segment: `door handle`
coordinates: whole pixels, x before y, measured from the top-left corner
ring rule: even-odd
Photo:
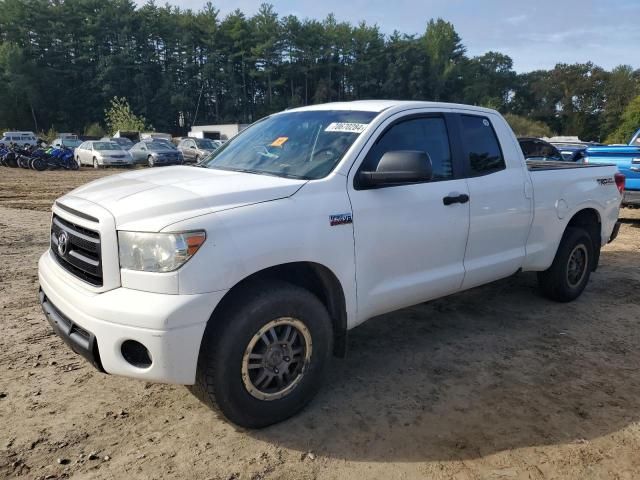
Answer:
[[[460,194],[456,196],[455,195],[443,197],[443,204],[447,206],[452,204],[457,203],[463,204],[468,202],[470,197],[466,194]]]

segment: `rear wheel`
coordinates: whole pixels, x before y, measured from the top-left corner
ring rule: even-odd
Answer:
[[[217,406],[230,421],[243,427],[260,428],[282,421],[298,412],[309,402],[320,388],[331,351],[332,339],[331,321],[324,305],[310,291],[282,282],[272,282],[269,287],[243,289],[208,325],[202,342],[195,385],[190,390],[209,406]]]
[[[48,167],[47,163],[44,159],[40,158],[35,158],[32,163],[32,168],[38,171],[43,171],[47,169]]]
[[[582,293],[588,282],[595,261],[593,242],[588,232],[582,228],[574,227],[568,227],[564,234],[552,265],[546,271],[538,273],[538,281],[543,294],[550,299],[561,302],[568,302],[574,300]]]

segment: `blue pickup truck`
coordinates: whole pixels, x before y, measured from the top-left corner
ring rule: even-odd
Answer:
[[[619,171],[626,176],[624,195],[622,206],[640,208],[640,128],[633,136],[628,145],[616,145],[592,147],[586,149],[584,163],[607,163],[616,164]]]

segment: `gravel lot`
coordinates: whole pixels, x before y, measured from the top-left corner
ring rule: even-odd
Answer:
[[[184,387],[152,384],[100,374],[53,336],[37,304],[37,258],[48,246],[49,207],[56,197],[83,182],[118,171],[36,172],[0,167],[0,478],[84,478],[291,479],[448,478],[463,479],[640,478],[640,227],[640,213],[623,209],[624,224],[617,240],[604,248],[600,266],[580,300],[570,304],[555,304],[540,297],[533,274],[522,274],[496,283],[371,320],[350,333],[348,358],[334,361],[325,388],[303,413],[284,423],[259,431],[238,430],[199,403]]]

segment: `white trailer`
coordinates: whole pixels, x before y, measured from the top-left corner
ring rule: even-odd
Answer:
[[[188,134],[189,137],[196,138],[206,138],[214,140],[220,140],[224,141],[233,137],[246,128],[248,124],[238,124],[226,124],[210,125],[192,126]]]

